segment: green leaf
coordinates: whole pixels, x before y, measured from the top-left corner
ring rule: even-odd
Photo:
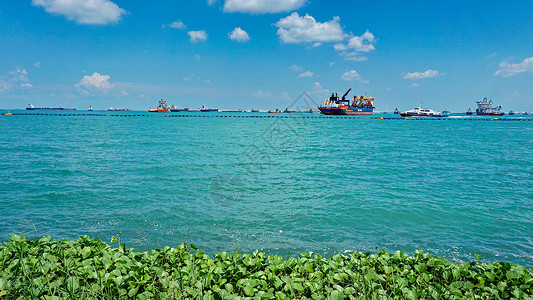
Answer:
[[[250,296],[250,297],[254,295],[254,289],[250,286],[245,286],[244,289],[245,294],[248,296]]]

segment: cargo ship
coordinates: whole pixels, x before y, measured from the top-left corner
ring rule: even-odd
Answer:
[[[204,105],[200,108],[200,112],[217,112],[220,110],[217,108],[209,108]]]
[[[500,112],[500,111],[502,107],[501,105],[495,106],[497,107],[492,107],[493,101],[489,100],[485,97],[482,101],[478,101],[475,103],[479,106],[476,110],[476,115],[483,115],[500,116],[504,115],[504,112]]]
[[[30,103],[26,109],[27,110],[45,110],[50,111],[48,110],[69,111],[74,111],[77,109],[73,108],[55,107],[36,107],[31,104]]]
[[[158,104],[158,105],[155,109],[151,108],[147,111],[150,112],[167,112],[169,111],[169,107],[166,101],[162,99],[161,99]]]
[[[361,96],[359,97],[355,96],[353,101],[350,105],[350,100],[346,99],[346,97],[351,90],[351,87],[340,99],[336,94],[332,94],[325,102],[323,106],[319,106],[318,108],[322,114],[329,115],[373,115],[374,107],[373,103],[375,99],[374,97]]]
[[[189,108],[180,108],[176,106],[172,105],[170,108],[170,111],[173,112],[189,112]]]

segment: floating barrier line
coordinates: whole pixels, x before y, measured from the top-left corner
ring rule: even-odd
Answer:
[[[12,113],[13,116],[19,115],[40,116],[83,117],[87,116],[100,117],[149,117],[184,118],[230,118],[228,117],[237,118],[254,118],[297,119],[352,119],[369,118],[366,116],[326,116],[322,115],[318,116],[293,116],[251,115],[221,115],[189,114],[161,115],[153,114],[155,115],[145,114],[100,114],[96,113],[92,114],[86,113],[77,114],[45,113]],[[400,117],[378,117],[374,116],[369,119],[384,120],[422,121],[532,121],[532,118],[442,118],[420,117],[410,117],[406,118]]]

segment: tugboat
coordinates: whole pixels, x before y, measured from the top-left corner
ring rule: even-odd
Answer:
[[[473,114],[471,108],[468,108],[467,112],[466,110],[466,115],[472,115]]]
[[[323,106],[319,106],[318,108],[322,114],[329,115],[373,115],[373,111],[375,107],[373,105],[374,97],[360,96],[361,97],[354,96],[354,100],[350,106],[350,100],[347,100],[346,97],[351,90],[351,88],[342,96],[341,100],[336,94],[332,94],[325,102]]]
[[[405,117],[447,117],[447,115],[445,115],[436,111],[430,109],[426,109],[421,107],[414,108],[414,109],[403,112],[400,113],[400,116]]]
[[[478,101],[475,103],[479,106],[476,110],[476,115],[483,115],[500,116],[504,115],[504,112],[500,112],[500,111],[502,107],[503,106],[499,105],[496,107],[492,107],[493,102],[491,99],[490,101],[485,97],[482,101]]]
[[[399,114],[400,113],[397,107],[396,109],[395,107],[394,114]]]
[[[170,111],[173,112],[188,112],[189,110],[189,108],[180,108],[176,106],[173,105],[170,107]]]
[[[220,110],[217,108],[209,108],[204,105],[200,108],[200,112],[217,112]]]
[[[88,111],[93,111],[93,107],[91,106],[89,106],[88,109]]]
[[[169,107],[166,101],[162,99],[161,99],[158,104],[157,108],[153,109],[154,108],[151,108],[147,111],[152,112],[167,112],[169,111]]]

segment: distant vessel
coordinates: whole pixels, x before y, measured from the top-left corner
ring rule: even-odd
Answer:
[[[91,106],[89,106],[88,109],[88,111],[93,111],[93,107]]]
[[[200,112],[217,112],[220,110],[217,108],[209,108],[204,105],[200,108]]]
[[[508,115],[515,115],[516,113],[512,110],[511,109],[508,113]]]
[[[491,99],[490,101],[485,97],[482,101],[478,101],[475,103],[479,106],[476,110],[476,114],[479,115],[487,115],[500,116],[504,115],[504,113],[500,111],[502,107],[503,106],[499,105],[496,107],[492,107],[493,102]]]
[[[448,116],[450,113],[451,112],[446,109],[442,111],[442,115],[444,115]]]
[[[173,112],[188,112],[189,110],[189,108],[180,108],[176,106],[173,105],[170,107],[170,111]]]
[[[35,107],[31,104],[30,103],[26,109],[27,110],[56,110],[63,111],[63,110],[70,111],[74,111],[77,109],[73,108],[55,107]]]
[[[396,109],[395,107],[394,114],[399,114],[400,113],[397,107]]]
[[[342,96],[341,100],[336,94],[332,94],[325,102],[323,106],[319,106],[318,108],[322,114],[329,115],[373,115],[373,111],[375,107],[373,105],[374,97],[366,97],[360,96],[358,99],[356,95],[351,105],[350,104],[350,100],[347,100],[346,97],[351,90],[351,88]]]
[[[285,113],[297,113],[297,111],[289,108],[287,108],[282,112]]]
[[[124,108],[116,108],[110,107],[106,110],[111,111],[130,111],[130,109]]]
[[[7,116],[8,115],[13,115],[9,110],[8,111],[5,115]]]
[[[471,108],[468,108],[467,112],[466,110],[466,115],[472,115],[473,114]]]
[[[277,109],[274,111],[275,110],[271,110],[267,113],[281,113],[281,111]]]
[[[167,112],[169,111],[169,107],[166,101],[162,99],[161,99],[158,104],[158,105],[155,109],[151,108],[147,111],[152,112]]]
[[[404,112],[399,113],[403,117],[447,117],[447,115],[445,115],[433,110],[422,108],[421,106]]]

